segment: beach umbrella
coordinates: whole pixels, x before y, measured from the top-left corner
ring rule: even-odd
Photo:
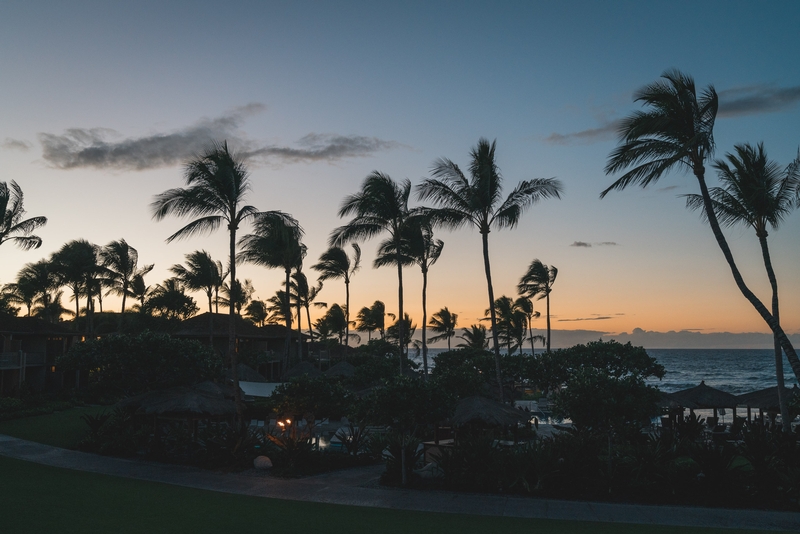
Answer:
[[[691,409],[704,408],[708,409],[727,408],[735,408],[738,402],[736,396],[726,392],[705,385],[704,381],[701,381],[700,385],[673,393],[669,395],[679,406]]]
[[[771,387],[737,396],[737,401],[739,405],[747,406],[749,408],[757,408],[764,411],[779,411],[778,392],[777,386]],[[789,400],[792,396],[800,394],[800,389],[795,385],[793,389],[784,388],[784,394],[789,396]]]
[[[521,411],[501,403],[484,397],[472,396],[460,400],[457,405],[451,421],[455,426],[462,426],[466,424],[478,422],[490,427],[494,427],[514,425],[527,420],[527,415]]]
[[[240,381],[257,382],[267,382],[267,380],[260,374],[250,367],[240,362],[237,366],[238,377]],[[226,372],[226,377],[232,381],[232,373],[230,368]]]
[[[345,361],[341,361],[329,368],[324,374],[331,377],[335,376],[350,377],[354,375],[355,371],[355,367],[351,364]]]
[[[283,379],[285,380],[293,377],[305,375],[312,378],[318,377],[322,375],[322,372],[317,369],[312,363],[305,361],[298,364],[290,369],[284,374]]]

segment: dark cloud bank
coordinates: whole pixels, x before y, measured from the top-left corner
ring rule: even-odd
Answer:
[[[618,243],[611,241],[590,243],[581,241],[575,241],[568,246],[582,248],[590,248],[594,246],[619,246]]]
[[[170,133],[161,133],[136,138],[118,139],[118,134],[112,130],[100,128],[72,128],[59,135],[47,133],[39,134],[44,159],[54,167],[63,169],[88,168],[126,170],[143,170],[180,164],[207,149],[214,142],[225,140],[242,156],[256,162],[273,163],[313,162],[324,161],[333,162],[347,158],[368,156],[376,152],[400,147],[399,143],[371,137],[311,133],[300,139],[295,147],[257,144],[242,137],[238,128],[245,119],[264,110],[263,104],[250,104],[213,119],[204,119],[189,127]]]

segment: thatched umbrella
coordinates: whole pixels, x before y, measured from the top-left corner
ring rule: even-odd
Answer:
[[[335,376],[350,377],[354,375],[355,371],[355,367],[351,364],[345,361],[341,361],[326,370],[324,374],[327,376]]]
[[[705,385],[704,381],[701,381],[700,385],[673,393],[669,395],[679,406],[692,410],[697,408],[714,409],[714,417],[717,417],[717,408],[731,408],[735,414],[735,410],[738,403],[735,395]]]
[[[263,383],[268,381],[263,376],[253,369],[245,364],[239,363],[237,366],[238,377],[240,381],[257,382]],[[229,368],[226,372],[226,376],[228,379],[232,379],[232,374]]]
[[[770,412],[780,412],[780,408],[778,398],[778,387],[775,386],[747,393],[737,396],[738,404],[746,406],[748,411],[748,421],[750,418],[751,408],[758,408],[761,412],[765,411]],[[788,395],[787,399],[791,399],[794,395],[800,395],[800,390],[796,385],[791,389],[784,388],[784,395]]]
[[[514,425],[527,420],[527,415],[521,411],[496,401],[477,396],[471,396],[463,399],[459,401],[456,407],[454,416],[450,419],[454,426],[461,426],[471,423],[480,423],[486,426],[493,427],[497,427]]]
[[[118,406],[122,408],[135,408],[137,414],[174,418],[197,419],[234,415],[237,407],[233,401],[226,399],[222,390],[213,391],[205,383],[197,387],[178,387],[145,393],[119,402]]]
[[[312,378],[321,376],[322,374],[312,363],[305,361],[298,364],[290,369],[283,375],[283,379],[285,380],[292,377],[306,375]]]

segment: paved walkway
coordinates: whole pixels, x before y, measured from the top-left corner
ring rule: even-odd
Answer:
[[[0,455],[51,466],[229,493],[271,498],[391,509],[510,517],[661,525],[729,528],[800,532],[800,513],[729,509],[715,509],[673,506],[657,506],[568,501],[506,496],[435,491],[416,491],[377,487],[376,482],[384,467],[378,466],[346,470],[300,479],[291,480],[242,474],[218,473],[189,467],[107,457],[57,448],[0,434]]]

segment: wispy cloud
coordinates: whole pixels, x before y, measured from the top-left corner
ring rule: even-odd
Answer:
[[[32,148],[32,144],[26,141],[10,138],[6,138],[0,145],[4,149],[11,150],[28,151]]]
[[[586,248],[590,248],[594,245],[595,246],[619,246],[618,242],[608,241],[591,243],[580,241],[575,241],[569,246],[573,247]]]
[[[557,321],[562,322],[570,322],[591,321],[596,321],[612,319],[614,318],[610,316],[595,316],[597,317],[579,318],[573,318],[557,319]]]
[[[127,170],[142,170],[177,165],[205,150],[215,141],[226,140],[242,157],[261,162],[299,162],[336,161],[346,158],[367,156],[379,151],[400,147],[399,143],[371,137],[311,133],[300,139],[297,147],[261,144],[246,139],[240,131],[241,124],[248,118],[264,110],[264,104],[254,103],[233,110],[217,118],[201,120],[186,128],[168,133],[159,133],[142,137],[119,139],[120,135],[113,130],[101,128],[72,128],[59,135],[48,133],[39,133],[44,160],[59,169],[89,168]]]
[[[669,186],[668,186],[656,189],[656,191],[662,193],[672,191],[679,188],[678,187],[677,185],[671,185]]]
[[[298,141],[299,148],[278,146],[264,146],[246,153],[249,157],[266,159],[275,158],[285,162],[318,161],[335,161],[347,158],[368,156],[379,151],[397,148],[403,145],[394,141],[387,141],[375,137],[355,136],[346,136],[334,134],[320,134],[312,133],[305,136]]]
[[[576,132],[563,134],[554,132],[544,139],[545,143],[562,145],[579,144],[588,144],[614,138],[618,129],[619,124],[617,120],[606,120],[597,127],[583,130]]]
[[[777,87],[771,84],[760,84],[751,86],[739,87],[718,91],[719,103],[718,117],[732,117],[755,114],[776,112],[790,109],[800,101],[800,86],[784,87]]]

